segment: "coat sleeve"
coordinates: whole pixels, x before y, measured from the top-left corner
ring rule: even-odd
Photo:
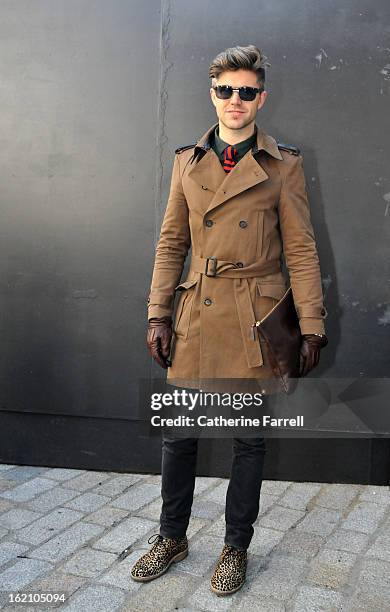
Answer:
[[[183,269],[184,264],[191,242],[189,223],[189,212],[182,186],[180,171],[179,154],[176,154],[173,165],[170,189],[167,205],[161,228],[160,235],[156,248],[154,266],[148,302],[148,318],[172,315],[175,295],[175,288],[179,282]]]
[[[323,302],[323,295],[320,268],[314,233],[310,216],[310,210],[303,167],[303,160],[301,155],[295,156],[288,154],[288,158],[284,160],[282,172],[282,184],[279,205],[279,218],[285,259],[289,274],[295,304],[302,334],[319,333],[325,334],[324,320],[328,314]]]

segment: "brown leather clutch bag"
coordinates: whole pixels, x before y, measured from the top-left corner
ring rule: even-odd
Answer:
[[[291,285],[282,297],[266,316],[254,324],[259,333],[263,338],[267,345],[271,365],[274,375],[280,378],[282,389],[288,394],[292,393],[296,388],[299,376],[300,358],[300,349],[302,339],[298,316],[296,312]]]

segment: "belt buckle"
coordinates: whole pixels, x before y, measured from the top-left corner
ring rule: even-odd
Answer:
[[[216,276],[217,272],[217,258],[212,256],[213,257],[208,257],[206,258],[205,275],[210,277]],[[211,273],[208,273],[209,263],[210,259],[212,262],[212,269]]]

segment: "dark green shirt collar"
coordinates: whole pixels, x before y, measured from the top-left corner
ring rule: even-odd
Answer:
[[[256,128],[253,134],[245,140],[235,144],[234,146],[237,150],[238,154],[238,159],[241,159],[247,152],[252,147],[256,140]],[[225,142],[219,137],[219,127],[217,124],[214,134],[214,138],[213,147],[218,156],[222,157],[224,149],[230,144]]]

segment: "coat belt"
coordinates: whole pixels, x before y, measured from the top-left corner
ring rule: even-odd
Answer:
[[[241,263],[222,260],[212,257],[205,258],[194,255],[192,255],[189,272],[196,272],[209,277],[220,276],[234,279],[234,292],[237,309],[243,341],[246,352],[248,367],[255,367],[263,365],[263,357],[260,342],[257,334],[253,335],[253,324],[256,319],[251,298],[249,283],[247,278],[253,277],[257,277],[276,272],[281,270],[280,262],[275,260],[260,263],[256,262],[247,266],[237,265]]]

